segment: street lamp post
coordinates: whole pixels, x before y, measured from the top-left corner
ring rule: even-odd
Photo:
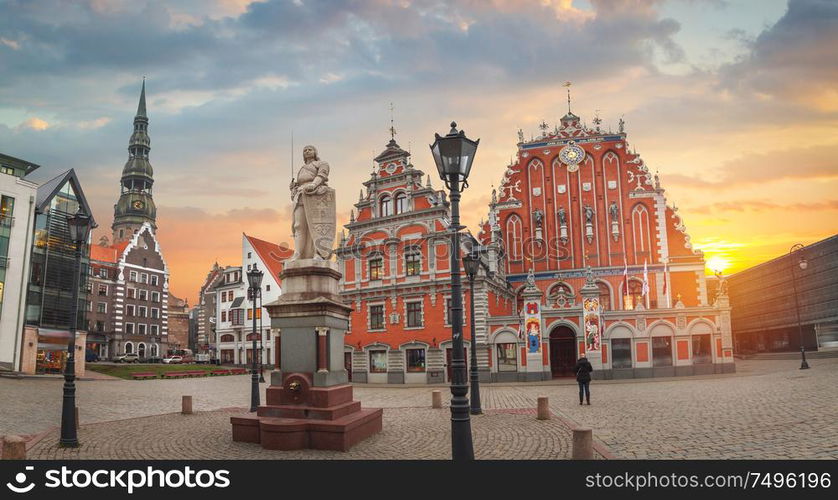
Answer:
[[[250,412],[256,412],[260,402],[259,375],[257,371],[257,317],[257,300],[261,293],[261,283],[263,275],[262,271],[258,270],[256,264],[254,263],[251,270],[247,272],[248,285],[248,293],[253,303],[252,324],[252,349],[251,392],[251,403]]]
[[[460,241],[459,235],[460,227],[459,203],[462,190],[469,186],[467,181],[479,141],[467,139],[463,131],[457,131],[455,122],[452,122],[450,131],[445,137],[435,134],[435,142],[430,146],[440,177],[450,191],[451,207],[451,259],[451,303],[452,345],[451,418],[452,457],[454,461],[473,460],[474,456],[469,413],[468,388],[464,353],[463,349],[462,292],[459,257]]]
[[[790,257],[789,259],[792,272],[792,280],[795,303],[795,308],[799,338],[801,357],[801,364],[800,369],[808,369],[810,368],[807,362],[805,352],[802,326],[800,316],[800,308],[797,288],[795,267],[799,267],[802,271],[808,267],[808,263],[802,253],[804,246],[798,243],[792,246],[789,253]],[[798,255],[798,259],[797,266],[794,265],[794,254]]]
[[[476,350],[476,328],[474,290],[474,283],[480,264],[479,252],[475,249],[463,258],[465,271],[469,280],[470,294],[470,310],[471,342],[471,357],[470,378],[471,398],[470,413],[474,415],[482,414],[479,386]]]
[[[82,246],[87,243],[91,227],[91,218],[79,208],[76,214],[67,217],[69,236],[75,247],[75,266],[72,283],[72,305],[71,324],[69,330],[70,336],[67,349],[67,359],[65,365],[61,424],[60,447],[78,447],[76,414],[75,413],[75,364],[76,336],[78,320],[78,307],[82,251]]]

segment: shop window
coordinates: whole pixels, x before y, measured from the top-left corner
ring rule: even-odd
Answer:
[[[384,329],[384,305],[371,305],[369,310],[370,330],[379,330]]]
[[[672,337],[652,337],[653,359],[653,367],[663,367],[672,366]]]
[[[621,369],[632,368],[632,363],[631,346],[632,340],[629,338],[616,338],[611,340],[612,369]]]
[[[412,328],[417,328],[423,326],[422,310],[422,302],[416,301],[418,302],[409,302],[406,304],[407,320],[407,327]]]
[[[712,363],[711,342],[711,337],[708,333],[704,335],[696,335],[692,336],[692,348],[693,364],[707,364]]]
[[[387,373],[387,351],[370,351],[369,356],[369,365],[370,373]]]
[[[499,372],[513,372],[517,371],[517,344],[513,343],[502,343],[497,345],[497,368]]]
[[[415,349],[406,349],[407,372],[425,372],[425,349],[421,348],[417,348]]]

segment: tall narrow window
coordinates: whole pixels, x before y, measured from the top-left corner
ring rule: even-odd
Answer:
[[[390,196],[381,196],[379,203],[379,209],[380,207],[379,213],[381,217],[392,215],[392,200]]]
[[[371,330],[379,330],[384,329],[384,305],[371,305],[369,309],[369,322]]]
[[[508,253],[510,260],[517,261],[523,258],[522,242],[523,236],[521,219],[516,215],[512,215],[507,221],[507,235]]]
[[[405,271],[407,276],[412,276],[419,275],[421,271],[421,250],[414,248],[412,248],[405,251]]]
[[[369,260],[369,280],[381,280],[383,276],[383,259],[378,257]]]
[[[406,304],[407,322],[407,327],[412,328],[417,328],[423,326],[422,310],[422,302],[410,302]]]
[[[407,212],[407,195],[404,193],[398,193],[395,198],[395,214],[401,214]]]
[[[644,205],[638,204],[632,211],[633,241],[638,263],[645,258],[651,258],[651,242],[648,210]]]

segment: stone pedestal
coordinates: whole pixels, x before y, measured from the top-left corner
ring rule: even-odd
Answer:
[[[343,354],[344,338],[351,308],[341,301],[338,287],[340,276],[336,264],[330,261],[304,259],[286,263],[280,276],[284,292],[278,300],[265,306],[271,318],[271,327],[282,329],[280,370],[272,373],[271,384],[266,391],[266,404],[259,407],[255,416],[232,417],[233,440],[258,443],[267,449],[290,450],[308,448],[347,451],[351,446],[382,430],[382,409],[362,409],[360,402],[353,400],[353,393],[344,365]]]

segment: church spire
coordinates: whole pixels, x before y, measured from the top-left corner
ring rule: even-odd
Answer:
[[[153,170],[149,160],[150,146],[151,142],[148,133],[149,120],[147,116],[144,79],[142,84],[137,113],[133,120],[134,124],[128,147],[129,157],[122,171],[120,196],[114,207],[114,221],[112,226],[114,243],[128,239],[147,221],[156,231],[156,207],[152,198]]]
[[[138,108],[136,116],[139,117],[147,117],[146,105],[145,88],[145,77],[143,77],[142,88]]]

